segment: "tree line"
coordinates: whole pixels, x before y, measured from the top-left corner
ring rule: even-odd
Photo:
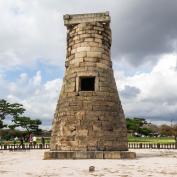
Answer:
[[[156,125],[152,123],[147,122],[146,119],[142,118],[138,118],[134,117],[136,118],[126,118],[126,122],[128,131],[128,133],[130,133],[134,135],[140,136],[144,135],[145,136],[172,136],[177,137],[177,124],[171,125],[164,124],[160,125]]]
[[[39,127],[42,123],[40,119],[33,119],[30,117],[24,115],[24,114],[26,110],[23,106],[22,104],[16,103],[10,103],[6,100],[2,99],[0,99],[0,135],[2,139],[4,137],[2,136],[7,136],[7,132],[13,135],[13,134],[17,134],[16,136],[22,132],[25,134],[29,135],[31,133],[37,134],[42,131],[41,130]]]
[[[30,135],[30,133],[39,134],[43,131],[39,128],[42,123],[40,119],[33,119],[30,117],[24,115],[24,114],[26,110],[23,106],[22,104],[16,103],[10,103],[6,100],[2,99],[0,99],[0,137],[6,139],[10,139],[13,137],[18,136],[18,137],[22,134],[26,135]],[[135,118],[126,118],[126,122],[128,131],[128,133],[137,136],[172,136],[177,137],[177,124],[171,125],[171,126],[166,124],[160,125],[159,126],[151,123],[149,123],[143,118],[139,118],[133,117]],[[50,135],[51,131],[48,131],[48,135]]]

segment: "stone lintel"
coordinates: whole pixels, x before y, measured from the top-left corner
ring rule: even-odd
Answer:
[[[87,22],[102,22],[109,23],[111,19],[110,20],[109,12],[104,12],[102,13],[95,13],[79,14],[70,15],[68,14],[64,15],[64,25],[68,27],[68,26],[73,25],[74,25]]]
[[[44,153],[44,160],[59,159],[92,159],[134,159],[136,158],[136,154],[135,152],[125,151],[49,151]]]

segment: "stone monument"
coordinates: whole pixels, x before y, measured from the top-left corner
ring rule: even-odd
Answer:
[[[108,159],[131,158],[135,158],[135,153],[128,151],[127,132],[124,114],[119,97],[113,72],[110,52],[111,44],[111,40],[110,17],[108,12],[103,13],[80,14],[72,15],[64,15],[64,23],[67,28],[67,51],[65,65],[65,75],[54,117],[53,124],[50,148],[50,152],[45,152],[44,159],[86,159],[90,158],[97,159]]]

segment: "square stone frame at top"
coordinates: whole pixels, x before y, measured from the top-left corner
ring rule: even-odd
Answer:
[[[98,74],[94,73],[95,74],[86,73],[84,74],[78,74],[76,78],[76,91],[77,93],[82,92],[95,92],[99,91],[99,81]],[[80,84],[80,78],[84,78],[82,77],[95,77],[95,85],[94,86],[95,90],[93,91],[81,91],[80,88],[81,87]]]

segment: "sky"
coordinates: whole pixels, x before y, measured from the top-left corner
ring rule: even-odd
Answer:
[[[0,0],[0,99],[5,99],[12,103],[17,102],[23,104],[26,109],[26,115],[41,119],[44,127],[50,128],[63,79],[64,73],[64,65],[66,50],[66,29],[63,23],[63,14],[70,14],[100,12],[109,11],[111,16],[112,42],[111,56],[113,63],[114,73],[118,89],[122,104],[126,117],[143,117],[154,123],[160,124],[172,121],[177,123],[177,20],[177,0],[92,0],[9,0]]]

